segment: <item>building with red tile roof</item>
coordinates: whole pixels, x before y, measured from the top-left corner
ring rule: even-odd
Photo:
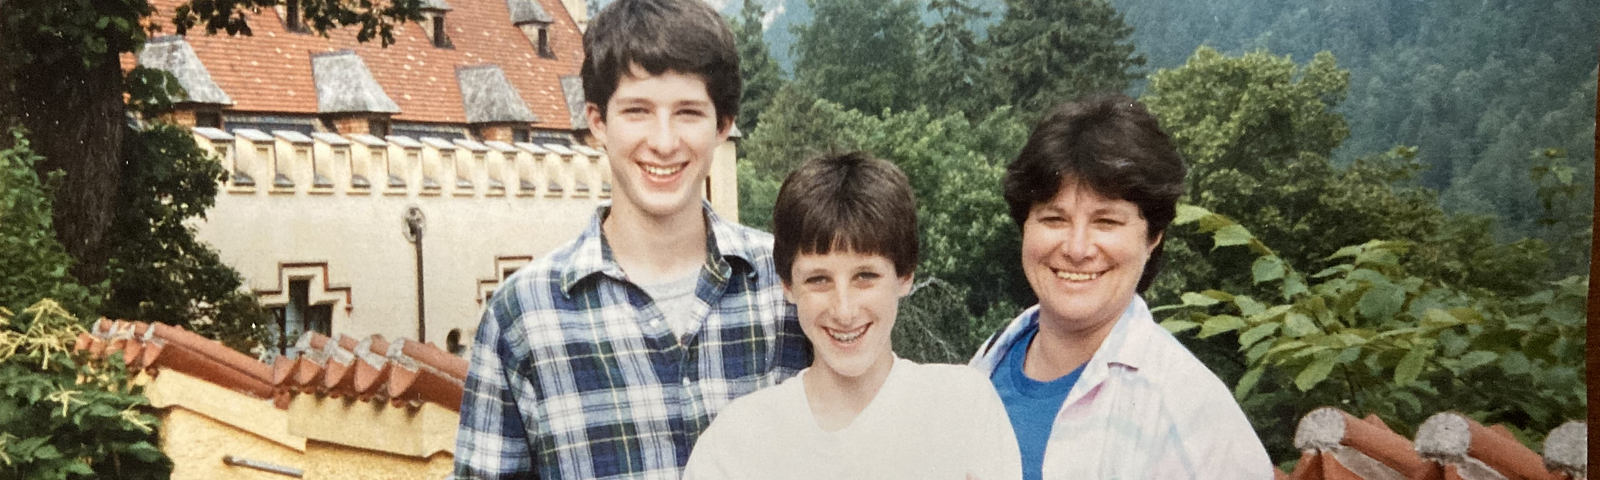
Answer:
[[[187,73],[177,75],[188,90],[210,95],[195,95],[179,109],[181,122],[231,130],[234,125],[281,127],[306,133],[325,131],[345,134],[432,131],[448,137],[527,142],[527,138],[568,139],[587,127],[581,124],[581,84],[561,79],[576,76],[582,61],[582,31],[561,0],[429,0],[424,8],[425,22],[397,25],[393,45],[357,41],[355,28],[333,29],[324,37],[285,21],[293,17],[284,6],[247,15],[252,36],[206,35],[156,36],[141,57],[124,62],[157,67],[168,65],[155,57],[170,50],[186,48],[193,50]],[[493,99],[475,96],[476,85],[461,76],[461,71],[494,71],[501,89]],[[154,0],[156,25],[164,32],[173,32],[168,20],[182,0]],[[475,113],[496,109],[517,111],[519,115],[483,116]]]
[[[288,354],[278,356],[270,366],[196,334],[163,324],[102,320],[79,337],[75,349],[93,358],[108,358],[119,352],[161,418],[161,447],[174,461],[173,479],[282,478],[260,475],[264,472],[290,477],[317,479],[438,479],[447,474],[453,461],[455,430],[468,362],[434,346],[405,339],[388,340],[378,335],[359,340],[346,336],[333,339],[308,331]]]
[[[223,261],[240,272],[249,290],[277,315],[275,344],[265,346],[266,354],[287,352],[303,331],[331,336],[407,338],[443,345],[449,353],[464,354],[474,335],[486,298],[518,267],[576,237],[611,191],[609,157],[589,143],[580,73],[585,0],[425,0],[424,21],[396,25],[393,45],[358,41],[354,28],[333,29],[324,38],[290,22],[297,1],[247,14],[253,36],[208,35],[197,28],[185,36],[172,35],[171,13],[186,0],[152,0],[157,33],[139,54],[123,58],[126,69],[139,65],[171,72],[187,93],[165,120],[192,127],[196,142],[228,170],[214,205],[196,225],[196,238],[215,247]],[[717,149],[704,192],[719,215],[737,222],[736,146],[730,141]]]

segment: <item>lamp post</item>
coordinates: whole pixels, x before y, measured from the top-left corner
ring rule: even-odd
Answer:
[[[423,251],[423,240],[426,220],[420,208],[411,205],[407,210],[403,218],[405,229],[403,230],[406,240],[414,245],[416,274],[417,322],[417,341],[426,343],[424,274]]]

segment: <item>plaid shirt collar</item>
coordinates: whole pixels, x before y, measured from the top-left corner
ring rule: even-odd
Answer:
[[[560,271],[560,286],[562,294],[570,297],[577,286],[594,275],[602,275],[621,281],[627,281],[626,275],[617,263],[602,230],[603,221],[609,214],[611,206],[609,201],[599,205],[589,225],[577,238],[570,261]],[[723,220],[716,214],[707,201],[702,200],[702,211],[707,224],[706,253],[707,268],[717,283],[725,283],[733,271],[731,259],[743,263],[744,271],[756,276],[755,268],[751,268],[758,253],[746,241],[744,235],[738,235],[733,225]]]

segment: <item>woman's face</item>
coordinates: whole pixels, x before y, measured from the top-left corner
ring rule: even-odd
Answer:
[[[1022,258],[1024,273],[1040,302],[1040,321],[1050,323],[1062,332],[1090,336],[1107,333],[1131,301],[1145,265],[1160,237],[1147,239],[1147,223],[1136,204],[1128,201],[1108,199],[1068,177],[1053,199],[1033,206],[1022,228]]]

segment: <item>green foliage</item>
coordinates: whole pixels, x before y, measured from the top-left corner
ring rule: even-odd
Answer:
[[[118,199],[122,211],[111,231],[117,238],[110,265],[111,290],[101,314],[115,318],[129,318],[181,326],[246,352],[263,342],[271,316],[247,294],[240,291],[242,281],[238,273],[222,262],[216,251],[195,238],[195,230],[189,221],[200,219],[213,204],[224,169],[197,146],[186,128],[155,122],[142,130],[128,132],[125,136],[123,157],[128,161]]]
[[[70,310],[80,315],[93,311],[96,299],[87,288],[78,284],[68,271],[71,259],[52,233],[52,191],[59,172],[42,181],[35,172],[34,165],[39,159],[30,149],[30,144],[21,131],[15,129],[10,132],[12,147],[0,150],[0,273],[0,309],[18,311],[44,298],[57,298]]]
[[[77,362],[69,354],[76,336],[84,331],[80,321],[52,300],[43,300],[23,311],[23,321],[18,323],[7,309],[0,309],[0,477],[44,480],[89,479],[169,479],[173,465],[157,446],[156,419],[141,410],[149,405],[136,386],[131,386],[120,353],[103,362]]]
[[[936,19],[925,29],[918,71],[918,83],[923,86],[922,100],[936,115],[960,111],[973,120],[982,118],[999,103],[997,92],[987,84],[987,44],[982,42],[972,28],[972,24],[985,21],[992,14],[974,5],[968,0],[929,0],[926,11]]]
[[[419,22],[423,20],[421,9],[424,0],[392,0],[385,2],[360,1],[352,2],[333,0],[191,0],[177,7],[172,21],[179,35],[186,34],[189,29],[202,24],[207,35],[224,31],[231,35],[252,35],[246,16],[247,12],[257,12],[293,1],[297,1],[302,21],[312,31],[325,36],[330,29],[353,26],[357,28],[357,39],[363,43],[378,38],[384,47],[394,43],[393,32],[395,27],[406,22]]]
[[[892,342],[897,355],[921,363],[964,364],[971,358],[979,345],[991,335],[1005,326],[1019,309],[1009,302],[1003,302],[990,308],[986,314],[981,316],[972,315],[965,301],[970,294],[964,289],[936,277],[916,282],[911,294],[902,299],[892,336]]]
[[[795,81],[813,94],[851,109],[875,114],[887,109],[902,111],[915,109],[921,102],[920,86],[916,84],[921,23],[918,17],[918,3],[913,0],[805,0],[814,16],[811,23],[791,27],[796,39],[792,47],[795,58]]]
[[[759,114],[767,109],[776,93],[785,84],[779,64],[770,54],[764,35],[763,18],[767,13],[756,0],[744,0],[738,16],[730,20],[730,28],[734,34],[740,57],[740,75],[743,80],[741,111],[736,124],[741,131],[747,134],[755,129]]]
[[[0,32],[8,33],[0,41],[6,48],[0,51],[0,59],[8,65],[20,67],[19,71],[32,67],[47,65],[76,64],[85,72],[107,61],[114,62],[118,54],[137,50],[145,42],[146,34],[139,21],[153,12],[148,0],[118,0],[100,1],[78,0],[15,0],[0,5]]]
[[[1182,206],[1177,225],[1194,225],[1219,245],[1244,245],[1253,257],[1254,283],[1271,293],[1261,296],[1213,290],[1183,293],[1180,304],[1155,308],[1155,312],[1176,311],[1162,325],[1174,333],[1198,329],[1198,339],[1231,333],[1248,369],[1235,384],[1235,394],[1251,418],[1294,418],[1321,405],[1335,405],[1352,412],[1376,414],[1405,435],[1436,411],[1457,410],[1485,423],[1507,423],[1527,444],[1568,419],[1583,418],[1587,413],[1584,358],[1586,277],[1573,276],[1541,285],[1532,295],[1508,296],[1485,290],[1463,287],[1411,274],[1402,261],[1414,242],[1374,240],[1342,248],[1327,258],[1333,265],[1307,276],[1234,220],[1196,206]],[[1292,422],[1258,422],[1259,435],[1278,458],[1291,458]]]
[[[1087,94],[1105,91],[1123,91],[1139,75],[1136,71],[1146,63],[1128,40],[1133,29],[1124,22],[1122,15],[1104,0],[1006,0],[1003,18],[988,30],[990,49],[991,85],[1002,92],[1004,103],[1030,115],[1036,115],[1056,104],[1070,101]]]

